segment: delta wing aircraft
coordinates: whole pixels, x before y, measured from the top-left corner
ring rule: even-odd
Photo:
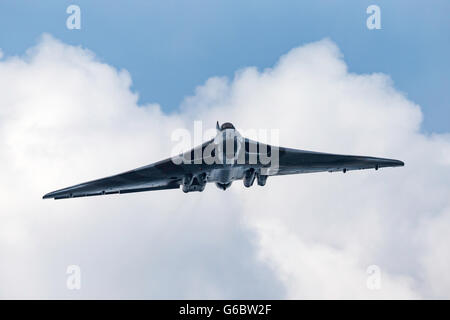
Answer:
[[[390,159],[362,156],[333,154],[300,150],[268,145],[242,137],[231,123],[224,123],[220,126],[217,121],[217,134],[214,138],[187,152],[155,163],[116,175],[83,183],[48,193],[43,198],[63,199],[102,195],[131,193],[136,192],[183,188],[183,192],[203,191],[208,182],[214,182],[218,188],[225,190],[230,187],[234,180],[243,180],[244,187],[251,187],[256,179],[259,186],[265,186],[268,176],[320,172],[329,172],[365,169],[404,166],[402,161]]]

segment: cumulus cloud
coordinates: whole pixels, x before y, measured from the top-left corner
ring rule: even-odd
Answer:
[[[450,259],[448,228],[450,224],[449,178],[450,174],[450,139],[448,134],[424,135],[420,129],[422,118],[420,108],[395,89],[389,77],[383,74],[354,74],[349,72],[338,48],[332,41],[324,40],[293,49],[271,68],[260,70],[250,67],[237,71],[233,79],[210,78],[182,103],[178,112],[166,115],[157,104],[137,105],[137,95],[130,90],[131,75],[99,61],[89,50],[64,44],[46,35],[22,57],[9,57],[0,62],[0,173],[3,179],[0,185],[0,297],[105,298],[441,298],[450,296],[450,277],[446,273]],[[407,162],[404,168],[334,174],[323,173],[269,178],[266,187],[246,189],[237,182],[226,193],[209,184],[203,194],[169,191],[44,202],[40,196],[51,190],[147,164],[168,156],[172,148],[171,133],[178,128],[192,129],[192,120],[202,120],[204,124],[214,126],[215,120],[230,121],[242,129],[257,128],[280,129],[280,145],[313,150],[397,158]],[[66,267],[73,264],[80,265],[82,272],[82,290],[69,292],[66,287]],[[381,289],[367,289],[367,268],[375,264],[381,269]]]

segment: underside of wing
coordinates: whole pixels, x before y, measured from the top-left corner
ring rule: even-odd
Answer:
[[[48,193],[42,198],[46,199],[49,198],[60,199],[81,197],[125,193],[160,190],[179,188],[181,179],[184,173],[187,168],[182,165],[175,165],[170,158],[151,165],[143,167],[116,175],[83,183]]]
[[[201,155],[203,150],[212,142],[210,140],[178,157],[180,159],[187,155],[192,157],[192,161],[179,163],[173,158],[169,158],[152,164],[119,174],[79,184],[73,186],[48,193],[42,198],[46,199],[50,198],[61,199],[113,194],[117,194],[159,190],[178,189],[182,183],[183,177],[196,172],[201,167],[194,163],[195,159],[196,149],[200,150],[199,154]]]
[[[350,170],[373,169],[377,169],[385,167],[391,167],[404,166],[403,162],[398,160],[365,156],[345,155],[315,152],[285,148],[279,148],[279,161],[278,170],[274,170],[274,175],[280,175],[304,173],[320,172],[329,171],[327,172],[341,171],[345,172]]]

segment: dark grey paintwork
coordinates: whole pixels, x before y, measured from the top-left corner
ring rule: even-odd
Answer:
[[[218,188],[225,190],[236,180],[244,180],[244,185],[250,187],[256,179],[259,185],[265,185],[268,176],[318,172],[329,171],[329,172],[340,171],[344,172],[352,170],[367,169],[377,169],[387,167],[395,167],[405,165],[402,161],[390,159],[361,156],[332,154],[269,146],[247,139],[242,138],[241,155],[245,156],[245,161],[235,161],[231,164],[218,163],[208,164],[203,161],[196,164],[194,160],[181,164],[176,164],[170,158],[136,169],[112,176],[83,183],[48,193],[43,198],[62,199],[101,195],[172,189],[178,189],[182,187],[184,192],[203,191],[207,182],[215,182]],[[259,158],[261,147],[268,148],[269,153],[278,150],[279,158],[276,172],[265,171],[271,164],[263,164]],[[230,131],[236,132],[233,125],[225,122],[222,126],[217,125],[218,136]],[[204,151],[207,146],[216,142],[211,140],[185,154],[195,159],[194,150]],[[251,154],[256,155],[258,159],[256,163],[250,161]]]

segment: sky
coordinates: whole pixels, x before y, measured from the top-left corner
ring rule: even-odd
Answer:
[[[252,9],[215,8],[223,21],[222,29],[206,28],[204,22],[217,23],[206,11],[192,8],[192,15],[204,15],[205,20],[192,18],[192,29],[181,29],[161,12],[182,10],[169,2],[159,12],[159,25],[166,23],[166,29],[153,33],[130,31],[104,37],[113,26],[107,26],[94,37],[88,23],[71,39],[73,31],[51,29],[55,22],[49,18],[57,6],[16,10],[16,15],[30,9],[30,28],[19,27],[15,38],[2,27],[0,70],[0,196],[0,298],[139,298],[241,299],[355,298],[382,299],[449,298],[450,228],[450,135],[444,121],[428,129],[431,98],[414,98],[404,62],[410,55],[393,52],[385,55],[342,41],[351,19],[342,19],[343,25],[331,22],[341,33],[319,25],[312,14],[302,13],[319,32],[302,39],[288,41],[273,30],[277,45],[263,46],[263,32],[247,19],[249,34],[234,29]],[[396,158],[405,162],[405,167],[349,172],[269,177],[266,187],[245,188],[239,180],[225,192],[209,184],[204,192],[186,194],[177,190],[54,201],[41,199],[45,193],[62,187],[128,170],[165,158],[172,152],[171,133],[181,128],[192,130],[194,120],[201,119],[205,128],[214,127],[216,119],[227,119],[244,131],[257,128],[279,129],[280,145],[301,149]],[[67,268],[74,265],[81,269],[81,289],[69,290]],[[262,3],[261,7],[283,21],[285,30],[292,29],[280,13],[294,11]],[[431,78],[437,88],[446,84],[442,71],[449,67],[444,60]],[[386,32],[388,18],[382,30],[366,31],[363,5],[360,32],[376,38],[371,32]],[[428,47],[427,61],[438,63],[442,53]],[[161,46],[152,45],[140,37],[159,34]],[[221,44],[234,42],[233,31],[240,36],[242,50]],[[129,41],[157,48],[145,55]],[[378,57],[377,62],[364,63],[361,52]],[[126,17],[139,26],[141,10]],[[200,43],[208,43],[217,51],[201,50]],[[378,270],[378,285],[373,287],[373,270]],[[249,41],[253,32],[260,34],[259,42]],[[49,15],[38,22],[39,11]],[[104,9],[120,11],[111,4]],[[225,23],[235,17],[237,24]],[[342,6],[342,15],[351,13]],[[445,119],[445,110],[436,118]],[[445,40],[435,46],[446,46]],[[177,99],[168,93],[177,92]]]
[[[199,84],[213,76],[232,76],[236,70],[249,66],[257,66],[260,70],[270,66],[278,57],[294,47],[328,37],[339,45],[350,70],[357,73],[380,72],[389,74],[394,82],[397,89],[407,94],[410,99],[422,106],[425,117],[422,131],[427,132],[445,132],[448,127],[450,92],[450,68],[447,60],[450,55],[450,22],[447,14],[450,10],[450,3],[445,0],[436,0],[431,7],[426,1],[363,1],[359,0],[343,1],[224,1],[190,0],[172,1],[129,1],[125,7],[122,3],[101,0],[93,1],[33,1],[20,0],[0,2],[0,45],[5,55],[19,55],[37,42],[41,34],[47,32],[71,45],[81,45],[95,52],[101,60],[120,69],[124,68],[132,74],[133,90],[138,93],[140,103],[159,103],[165,112],[175,112],[185,97],[191,95]],[[81,7],[82,25],[80,30],[69,30],[64,26],[68,15],[65,10],[72,3]],[[368,30],[366,26],[366,7],[376,3],[381,9],[381,30]]]

